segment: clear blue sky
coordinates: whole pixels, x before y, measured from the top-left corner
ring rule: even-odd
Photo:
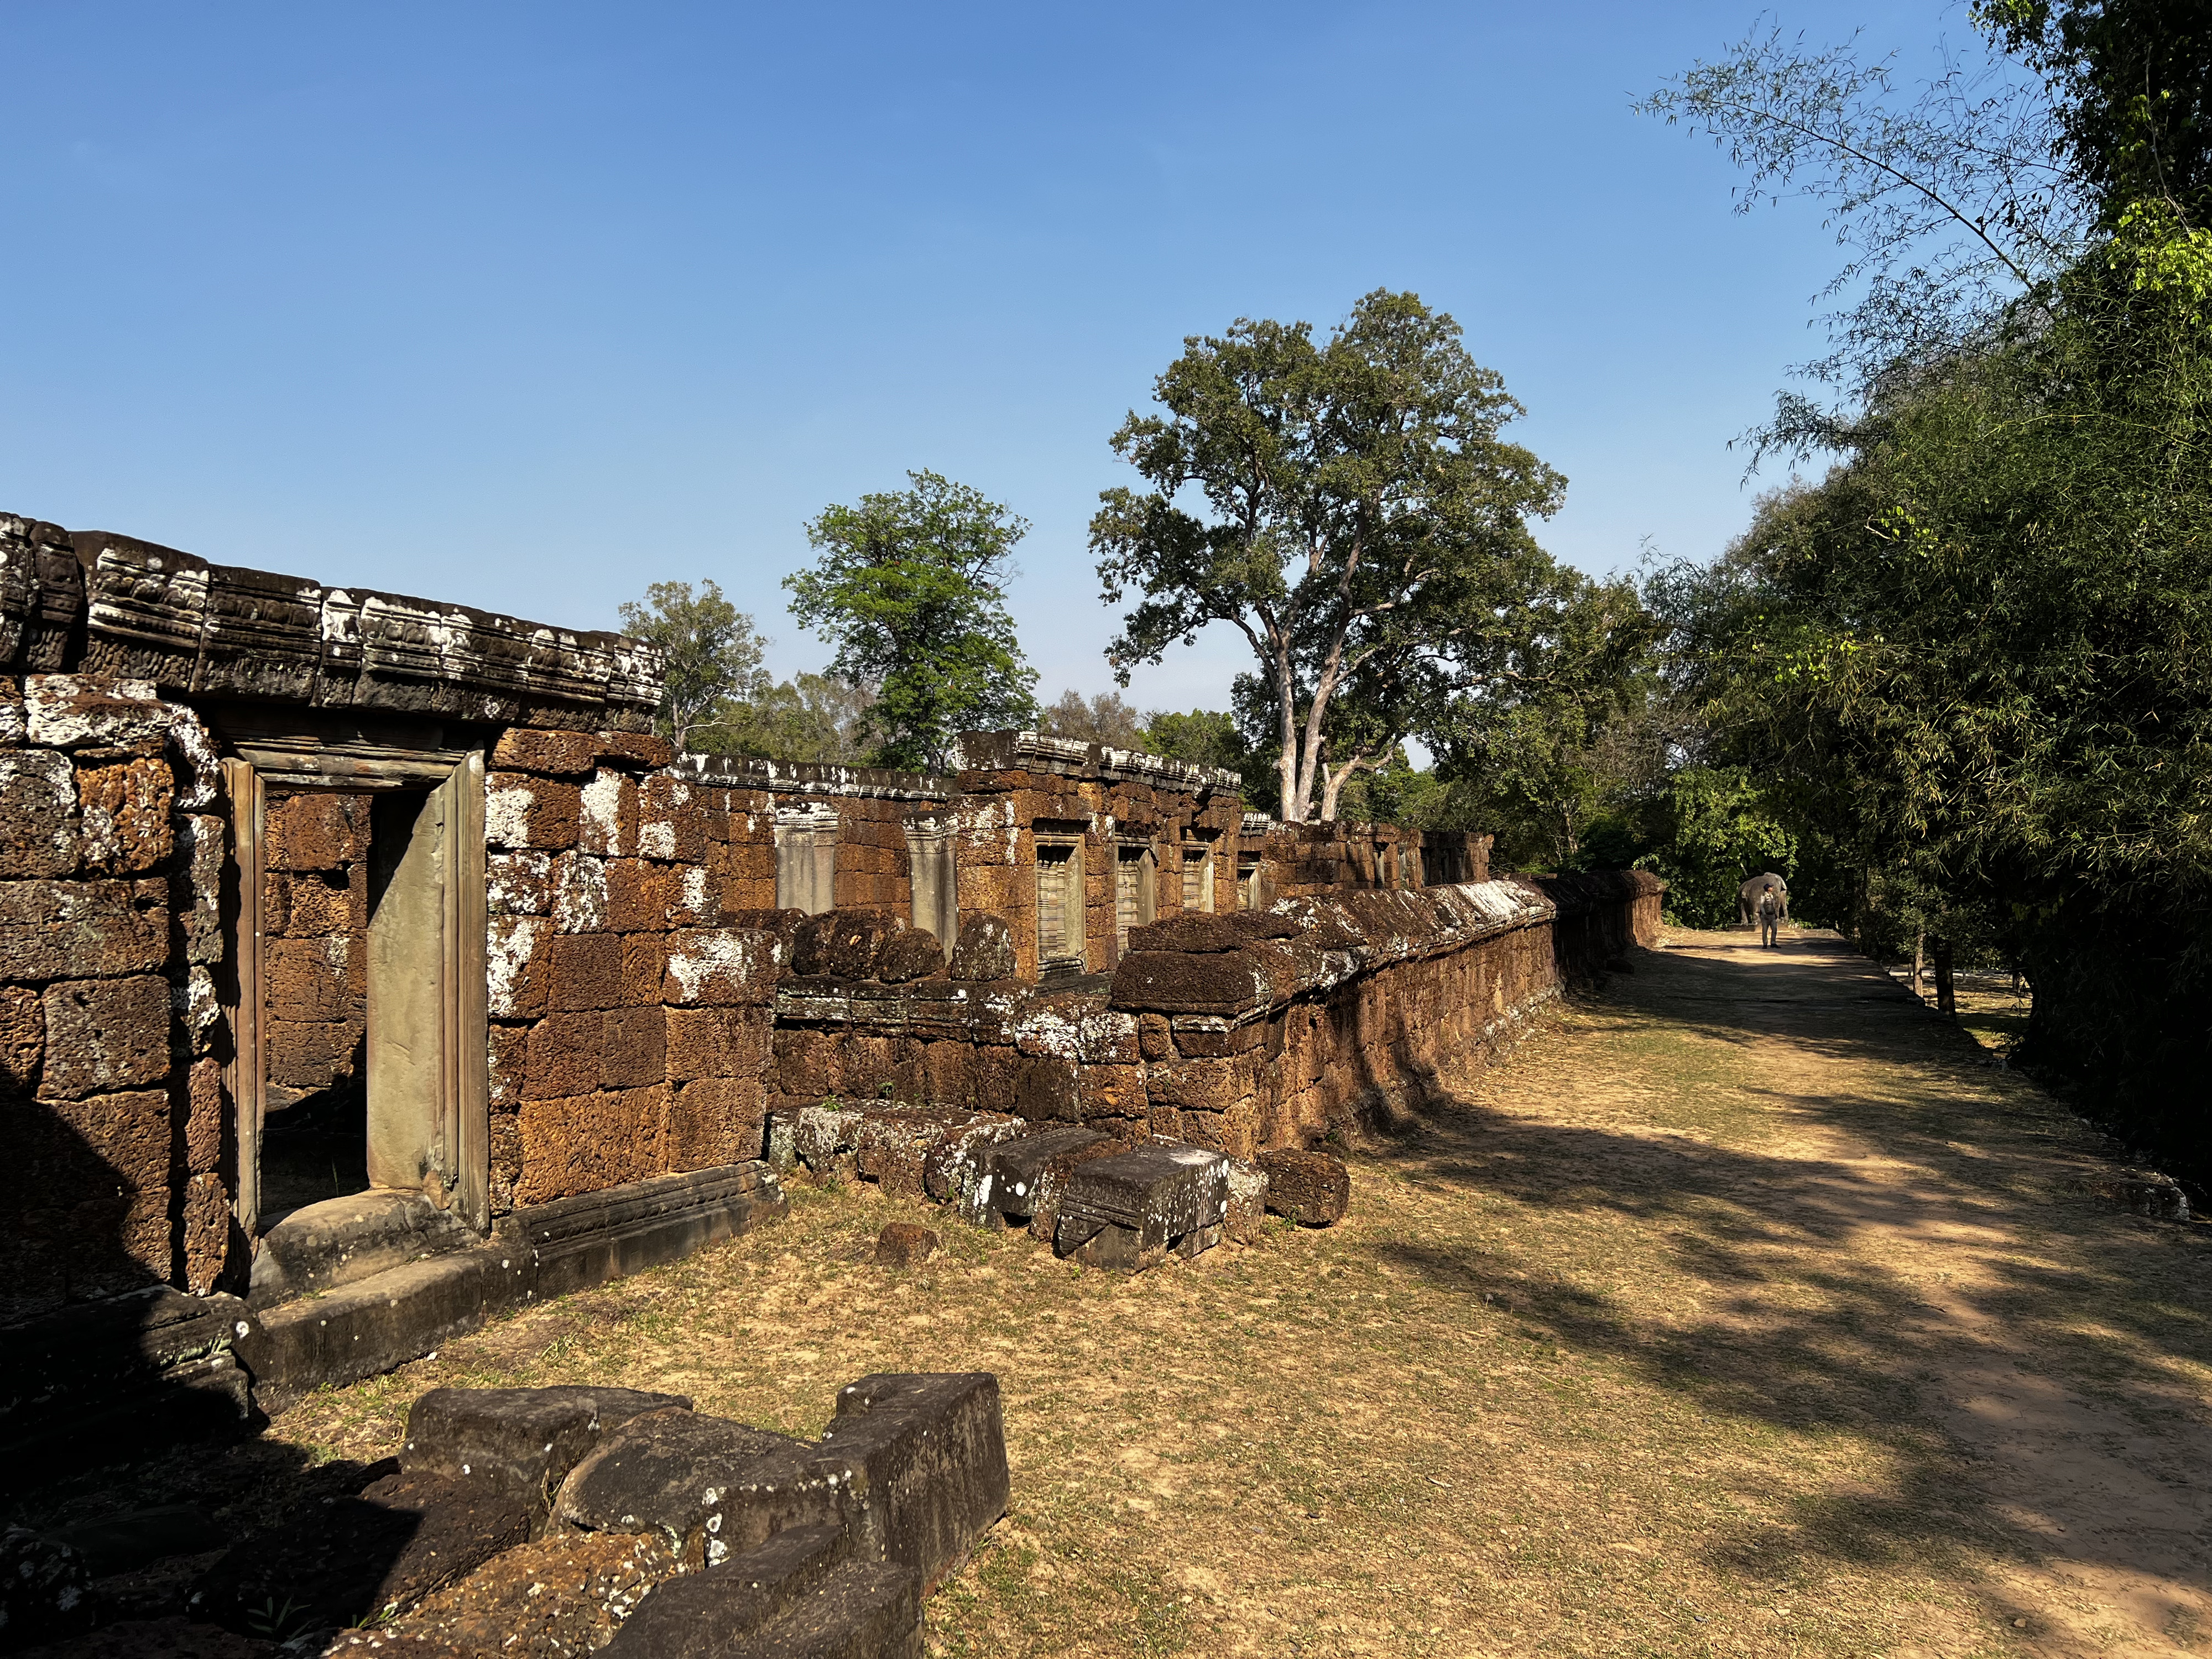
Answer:
[[[1571,478],[1566,511],[1540,532],[1553,551],[1592,572],[1632,565],[1643,537],[1669,555],[1710,555],[1743,524],[1749,502],[1729,439],[1765,412],[1788,364],[1813,354],[1808,301],[1838,257],[1810,212],[1729,215],[1733,170],[1709,145],[1629,112],[1630,98],[1747,31],[1751,0],[1675,4],[606,5],[94,3],[0,3],[0,202],[11,246],[0,268],[0,508],[165,542],[210,558],[596,627],[653,579],[714,577],[775,637],[779,671],[818,665],[827,651],[785,615],[778,579],[805,559],[804,520],[925,465],[981,488],[1034,521],[1012,605],[1045,694],[1111,686],[1099,652],[1112,631],[1084,544],[1097,490],[1127,478],[1106,439],[1188,335],[1249,315],[1333,321],[1371,288],[1409,288],[1450,312],[1530,411],[1516,433]],[[1872,4],[1779,12],[1788,26],[1913,49],[1966,31],[1955,7]],[[1240,643],[1224,634],[1136,677],[1139,706],[1224,706]]]

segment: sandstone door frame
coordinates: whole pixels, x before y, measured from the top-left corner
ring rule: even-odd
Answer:
[[[225,921],[232,971],[224,977],[224,1006],[233,1040],[227,1072],[237,1146],[236,1216],[249,1238],[259,1235],[261,1131],[265,1114],[267,1066],[264,963],[267,796],[271,787],[420,797],[405,845],[386,872],[382,897],[368,926],[369,1169],[373,1186],[427,1192],[481,1232],[489,1229],[489,1085],[483,757],[481,752],[291,736],[240,737],[221,765],[231,823]]]

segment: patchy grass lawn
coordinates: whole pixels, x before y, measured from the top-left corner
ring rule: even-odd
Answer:
[[[2206,1579],[2212,1331],[2207,1229],[2142,1221],[2056,1192],[2056,1176],[2100,1150],[2087,1132],[1831,939],[1802,934],[1765,953],[1739,935],[1680,935],[1601,995],[1576,1003],[1419,1135],[1355,1157],[1353,1215],[1325,1232],[1274,1226],[1263,1242],[1132,1278],[1079,1271],[1022,1236],[982,1234],[867,1188],[797,1192],[788,1221],[679,1264],[508,1319],[395,1375],[310,1399],[271,1431],[304,1459],[368,1459],[395,1449],[408,1402],[425,1387],[590,1382],[682,1390],[706,1410],[808,1435],[823,1425],[836,1387],[868,1370],[992,1369],[1001,1377],[1013,1474],[1012,1512],[927,1614],[933,1654],[2115,1655],[2212,1651]],[[874,1267],[872,1237],[891,1218],[938,1225],[947,1249],[918,1271]]]

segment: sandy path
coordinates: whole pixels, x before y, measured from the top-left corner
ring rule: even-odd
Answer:
[[[1615,991],[1617,1000],[1697,1034],[1755,1046],[1771,1184],[1747,1207],[1818,1235],[1869,1283],[1909,1289],[1869,1358],[1917,1388],[1922,1413],[1952,1439],[1963,1482],[1991,1530],[1990,1592],[2016,1606],[2042,1652],[2115,1654],[2203,1652],[2212,1620],[2212,1409],[2203,1367],[2212,1261],[2203,1227],[2181,1228],[2110,1213],[2061,1193],[2069,1175],[2094,1171],[2105,1146],[2017,1080],[1986,1077],[1957,1036],[1832,936],[1804,934],[1764,951],[1743,934],[1678,934],[1656,969]],[[1747,1333],[1771,1325],[1774,1312],[1753,1304],[1738,1310]],[[1913,1109],[1949,1091],[1961,1097],[1934,1123]],[[1515,1097],[1514,1081],[1499,1079],[1501,1104]]]

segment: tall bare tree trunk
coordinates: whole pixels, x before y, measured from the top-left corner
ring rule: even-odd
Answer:
[[[1925,929],[1922,928],[1916,931],[1911,982],[1915,995],[1922,994],[1924,975],[1924,948],[1926,938]]]
[[[1933,956],[1938,1012],[1946,1016],[1955,1018],[1956,1010],[1953,948],[1948,938],[1940,936],[1934,941]]]

